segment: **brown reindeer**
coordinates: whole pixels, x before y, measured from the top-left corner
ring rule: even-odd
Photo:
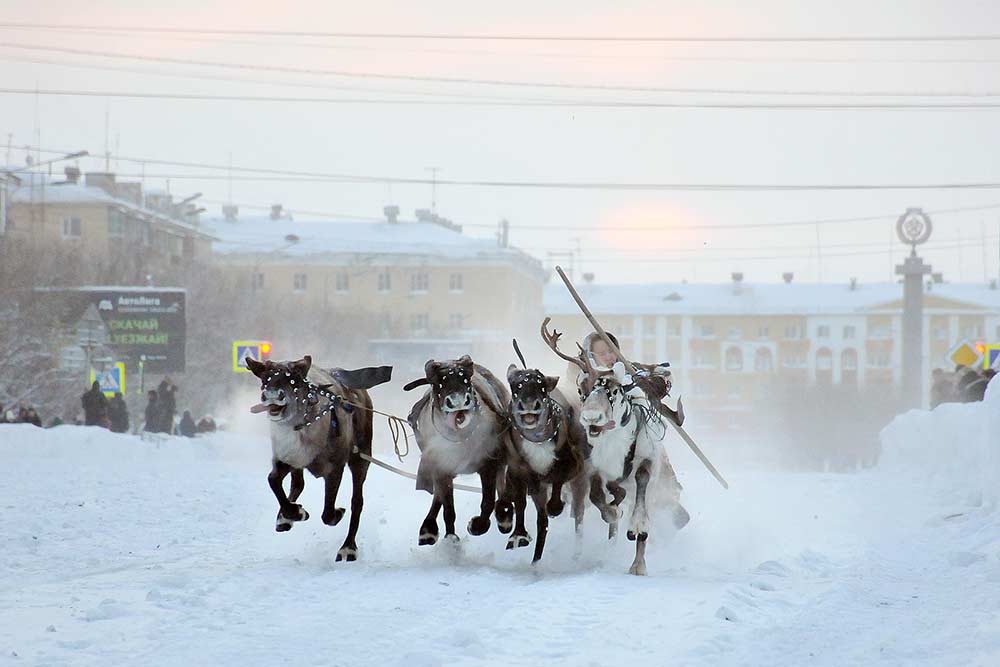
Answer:
[[[519,369],[513,364],[508,367],[507,377],[512,397],[509,410],[513,431],[507,458],[507,484],[503,499],[498,504],[498,514],[508,512],[512,503],[517,522],[507,544],[508,549],[526,546],[530,541],[524,525],[526,495],[530,495],[535,505],[537,537],[532,562],[539,562],[544,549],[548,527],[548,517],[557,517],[563,512],[562,488],[568,484],[572,498],[572,513],[578,534],[582,523],[588,484],[584,469],[586,438],[573,407],[556,387],[559,378],[546,376],[537,369]]]
[[[357,559],[356,538],[363,506],[363,487],[369,465],[359,454],[371,455],[373,431],[372,403],[366,388],[387,380],[387,372],[378,380],[359,383],[365,388],[352,388],[349,381],[365,371],[343,371],[337,368],[330,372],[313,366],[309,355],[298,361],[281,362],[246,360],[247,368],[261,380],[261,403],[252,412],[268,412],[273,456],[268,482],[279,504],[276,526],[278,532],[289,531],[295,523],[309,519],[309,513],[296,502],[304,487],[304,469],[325,480],[325,495],[322,521],[327,525],[338,525],[346,510],[335,505],[345,466],[350,468],[353,484],[350,522],[346,538],[336,557],[336,561]],[[290,492],[286,495],[282,481],[291,474]]]
[[[417,474],[417,489],[433,494],[431,507],[420,528],[418,545],[432,545],[438,541],[437,514],[444,508],[445,537],[458,541],[455,530],[454,479],[459,474],[479,473],[482,487],[480,514],[469,521],[468,530],[471,535],[483,535],[491,525],[490,516],[494,511],[498,481],[502,479],[505,442],[510,437],[506,408],[509,398],[505,387],[487,369],[475,364],[467,354],[458,360],[442,362],[431,360],[425,364],[425,377],[407,384],[404,391],[427,385],[428,389],[412,408],[408,420],[414,431],[421,456]],[[501,527],[510,523],[509,517],[497,515]]]

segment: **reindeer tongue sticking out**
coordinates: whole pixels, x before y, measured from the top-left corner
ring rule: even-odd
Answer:
[[[460,430],[466,427],[469,423],[469,416],[467,410],[459,410],[457,411],[447,413],[447,424],[453,429]]]

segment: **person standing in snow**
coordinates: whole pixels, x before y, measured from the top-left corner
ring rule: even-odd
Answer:
[[[190,412],[186,410],[184,412],[178,428],[179,434],[182,436],[192,438],[196,433],[196,425]]]
[[[160,426],[158,430],[163,433],[174,434],[174,420],[176,412],[176,399],[175,395],[177,388],[167,377],[160,384],[158,388],[158,401],[160,417]]]
[[[143,430],[147,432],[158,432],[161,420],[158,399],[158,393],[154,390],[148,391],[148,401],[144,414],[145,422]]]
[[[84,424],[88,426],[100,426],[107,427],[108,407],[108,402],[100,386],[99,382],[95,380],[92,385],[90,390],[84,393],[81,397],[81,401],[85,417]]]
[[[124,433],[128,432],[129,424],[129,416],[127,406],[120,392],[116,392],[113,398],[109,401],[108,412],[111,425],[110,430],[117,433]]]

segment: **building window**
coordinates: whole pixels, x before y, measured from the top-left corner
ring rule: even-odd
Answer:
[[[830,338],[830,327],[827,325],[821,325],[817,327],[817,338]]]
[[[429,314],[423,313],[411,315],[410,326],[412,334],[425,334],[429,329]]]
[[[785,339],[794,340],[800,338],[800,329],[798,325],[787,325],[784,330],[784,335]]]
[[[754,361],[754,371],[760,373],[770,373],[773,368],[773,363],[771,351],[766,348],[760,348],[755,352]]]
[[[391,274],[387,271],[383,271],[378,274],[377,281],[377,291],[380,293],[387,293],[391,291]]]
[[[76,239],[81,238],[81,219],[77,217],[69,217],[63,218],[62,235],[63,239]]]
[[[449,328],[453,330],[461,330],[463,326],[464,317],[462,313],[453,313],[449,315]]]
[[[715,335],[714,326],[712,323],[702,323],[699,327],[699,332],[701,337],[712,337]]]
[[[961,331],[961,337],[968,339],[978,339],[983,337],[983,328],[982,324],[973,324],[964,326]]]
[[[769,326],[758,326],[757,337],[760,339],[767,339],[769,336]]]
[[[943,341],[947,340],[948,336],[948,327],[939,325],[933,328],[933,338],[939,341]],[[1000,328],[998,328],[998,335],[1000,335]]]
[[[742,333],[741,328],[737,327],[732,327],[729,331],[728,337],[731,339],[737,339],[741,338]]]
[[[679,337],[681,332],[680,326],[680,322],[675,319],[668,319],[667,324],[667,335],[671,337]]]
[[[345,273],[337,273],[335,277],[335,291],[338,293],[348,293],[350,288],[349,279],[349,274]]]
[[[119,238],[124,236],[124,216],[118,210],[112,209],[109,212],[108,227],[108,233],[109,237]]]
[[[303,273],[295,273],[293,280],[293,288],[295,292],[304,292],[307,288],[307,274]]]
[[[832,354],[830,350],[826,348],[824,348],[817,351],[816,356],[816,368],[820,371],[828,371],[832,370]]]
[[[252,288],[256,290],[263,289],[264,285],[264,274],[260,272],[256,272],[252,274],[251,284]]]
[[[852,349],[844,349],[841,355],[841,362],[842,370],[847,371],[853,371],[857,370],[858,356],[856,351]]]
[[[426,272],[412,273],[410,277],[411,279],[410,292],[415,294],[417,293],[421,294],[429,292],[429,276]]]
[[[449,277],[449,292],[463,292],[463,273],[452,273]]]
[[[726,370],[730,372],[739,372],[743,370],[743,355],[741,349],[733,347],[735,348],[729,348],[726,352],[725,358]]]
[[[619,323],[614,326],[614,333],[618,338],[622,338],[631,337],[632,331],[630,323],[626,322],[627,323]]]
[[[647,317],[643,319],[643,332],[646,337],[656,337],[656,320],[651,317]]]
[[[855,338],[856,334],[856,329],[854,325],[848,325],[843,327],[843,338],[846,340],[851,340]]]

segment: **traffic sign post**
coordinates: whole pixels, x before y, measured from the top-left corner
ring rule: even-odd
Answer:
[[[258,340],[252,341],[241,340],[243,341],[233,341],[232,348],[232,364],[233,372],[240,373],[250,372],[246,365],[245,361],[247,357],[251,358],[257,361],[264,361],[269,358],[271,351],[271,342]]]
[[[99,372],[92,368],[90,370],[90,383],[97,381],[103,393],[108,397],[113,397],[115,393],[120,393],[124,396],[126,387],[125,364],[122,362],[113,363],[106,371]]]

